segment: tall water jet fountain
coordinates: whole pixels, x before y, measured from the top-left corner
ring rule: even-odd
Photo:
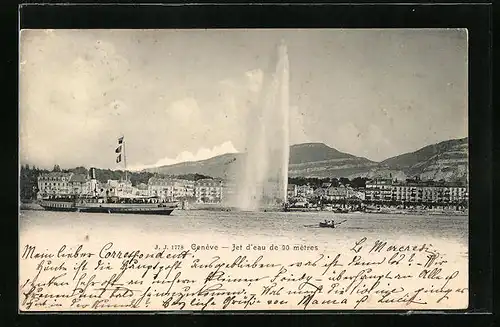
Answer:
[[[271,63],[270,73],[265,71],[258,105],[250,114],[248,122],[249,129],[247,137],[247,149],[244,166],[238,181],[236,206],[242,210],[253,211],[271,206],[275,207],[286,202],[287,196],[289,153],[289,68],[288,52],[285,43],[281,41],[274,59]]]

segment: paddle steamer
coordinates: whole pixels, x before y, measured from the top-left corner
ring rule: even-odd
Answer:
[[[103,196],[97,195],[97,189],[94,195],[58,195],[52,196],[42,199],[39,203],[45,210],[56,211],[64,211],[90,213],[109,213],[132,214],[143,214],[170,215],[178,206],[178,202],[169,202],[164,200],[157,196],[111,195],[107,194]],[[126,159],[123,136],[118,139],[118,146],[115,151],[118,155],[116,162],[120,163],[123,155],[125,166],[125,181],[127,181]],[[90,168],[90,178],[95,180],[95,169]]]

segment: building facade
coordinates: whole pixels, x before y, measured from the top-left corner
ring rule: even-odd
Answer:
[[[130,180],[108,180],[105,186],[107,193],[108,196],[128,196],[133,195],[134,191],[134,189]]]
[[[313,195],[314,197],[314,189],[309,185],[302,185],[297,187],[297,196],[303,198],[311,198]]]
[[[151,196],[158,196],[169,201],[184,200],[195,197],[195,185],[194,181],[185,180],[159,177],[153,177],[148,180],[148,194]]]
[[[294,184],[288,184],[287,187],[287,198],[294,198],[298,196],[298,186]]]
[[[174,181],[173,196],[174,200],[182,200],[192,198],[194,197],[195,186],[195,182],[189,180],[175,179]]]
[[[328,188],[317,187],[313,192],[313,196],[317,198],[324,198],[327,194],[327,192]]]
[[[98,191],[98,184],[97,180],[84,174],[71,173],[53,172],[40,175],[37,180],[38,186],[38,198],[49,196],[87,195],[95,195]]]
[[[38,188],[38,197],[41,197],[55,195],[65,195],[70,194],[70,180],[73,174],[71,173],[52,172],[50,173],[39,175],[37,180]]]
[[[69,181],[69,186],[70,194],[77,195],[90,195],[94,189],[92,186],[96,187],[95,186],[95,183],[91,183],[89,177],[83,174],[72,174],[72,175]]]
[[[366,183],[365,197],[366,201],[379,202],[417,203],[431,203],[454,204],[462,203],[468,201],[468,192],[466,187],[461,185],[450,183],[442,183],[438,185],[431,185],[424,183],[413,182],[405,183],[393,183],[389,180],[374,180]]]
[[[341,185],[336,187],[332,186],[327,189],[325,194],[323,198],[324,198],[331,201],[341,201],[350,199],[354,199],[363,200],[365,197],[364,193],[354,189],[353,188],[348,186]]]
[[[376,202],[381,201],[392,201],[393,187],[391,179],[375,179],[377,180],[367,181],[365,189],[365,201],[372,201]]]
[[[202,179],[195,182],[194,187],[194,191],[196,202],[201,203],[221,203],[223,199],[223,181],[216,179]]]
[[[134,190],[134,194],[138,196],[149,196],[149,194],[148,185],[144,183],[141,183],[135,187]]]

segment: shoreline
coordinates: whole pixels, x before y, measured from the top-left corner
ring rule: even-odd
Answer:
[[[468,217],[468,212],[456,211],[434,210],[396,210],[364,211],[354,211],[342,213],[338,213],[326,210],[311,210],[292,210],[287,212],[292,213],[323,213],[328,212],[334,215],[364,214],[369,215],[378,215],[382,214],[389,215],[408,215],[421,216],[425,215],[438,216],[447,216]],[[216,207],[208,207],[206,208],[176,209],[175,211],[201,211],[234,212],[238,212],[239,210],[232,208]],[[46,211],[40,205],[32,203],[20,203],[20,211]],[[282,210],[261,210],[261,212],[286,212]]]
[[[40,205],[32,202],[33,203],[22,203],[22,201],[19,205],[19,209],[22,210],[42,211],[45,210]]]
[[[375,214],[398,215],[420,215],[443,216],[469,216],[468,210],[464,211],[459,210],[433,209],[387,209],[373,210],[359,211],[337,212],[329,210],[320,210],[316,208],[290,208],[286,211],[281,209],[273,208],[262,208],[259,212],[288,212],[292,213],[296,212],[307,213],[318,213],[327,212],[338,215],[346,215],[355,213],[360,214]],[[208,211],[231,212],[235,212],[242,211],[234,207],[225,207],[212,204],[203,206],[199,205],[185,209],[178,209],[176,210],[189,211]]]
[[[409,210],[407,211],[403,211],[399,210],[401,211],[378,211],[364,212],[367,214],[387,214],[398,215],[396,214],[403,215],[421,215],[442,216],[462,216],[467,217],[469,216],[468,212],[458,211],[447,211],[441,210],[443,211],[423,210],[413,211]]]

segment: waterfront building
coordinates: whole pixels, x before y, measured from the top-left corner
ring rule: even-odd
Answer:
[[[223,198],[223,181],[219,179],[202,179],[195,182],[194,187],[194,191],[196,202],[201,203],[221,203]]]
[[[174,179],[172,180],[173,186],[173,199],[176,200],[183,200],[194,197],[195,187],[195,182],[190,180],[178,179]]]
[[[51,172],[49,173],[43,174],[38,177],[38,198],[48,196],[86,195],[94,195],[98,190],[97,184],[98,184],[96,179],[84,174],[56,172]]]
[[[314,194],[314,189],[309,185],[302,185],[297,187],[296,196],[304,198],[311,198]]]
[[[365,200],[365,191],[364,189],[358,190],[360,189],[353,189],[349,192],[351,193],[351,197],[353,197],[363,201]]]
[[[148,192],[150,196],[158,196],[164,199],[170,200],[168,201],[189,199],[194,197],[194,181],[164,177],[153,177],[148,180]]]
[[[327,200],[334,201],[352,199],[356,199],[361,200],[365,198],[364,192],[361,192],[356,190],[349,186],[348,186],[341,185],[336,187],[334,186],[329,187],[326,191],[325,197]]]
[[[327,193],[327,189],[321,187],[317,187],[313,192],[313,196],[322,199],[320,198],[325,198]]]
[[[326,191],[325,198],[332,201],[337,200],[343,200],[347,198],[348,196],[348,189],[344,186],[343,185],[338,187],[333,186],[329,187]]]
[[[49,173],[40,175],[37,180],[38,188],[38,197],[41,197],[51,195],[65,195],[70,194],[69,182],[73,173],[51,172]]]
[[[76,173],[72,174],[68,183],[70,194],[77,195],[90,194],[92,189],[91,187],[90,180],[85,174],[74,174]]]
[[[134,194],[138,195],[139,196],[149,196],[149,194],[148,185],[144,183],[141,183],[135,187],[134,190]]]
[[[330,188],[332,185],[332,183],[328,182],[324,182],[326,183],[322,183],[321,188],[326,189]]]
[[[393,182],[390,180],[374,180],[366,183],[365,196],[365,201],[380,202],[415,203],[438,204],[453,204],[462,203],[468,201],[468,192],[465,186],[455,183],[441,183],[414,181],[412,180],[405,183],[399,182]]]
[[[376,180],[367,181],[365,189],[365,199],[368,201],[392,201],[392,191],[393,187],[391,179],[374,179]]]
[[[287,187],[287,198],[294,198],[298,196],[298,186],[294,184],[288,184]]]
[[[108,180],[105,186],[105,188],[107,191],[107,195],[110,196],[118,196],[133,195],[134,191],[134,189],[130,180]]]
[[[170,180],[172,179],[164,178],[153,177],[148,180],[148,194],[151,196],[157,196],[171,200],[173,199],[173,182]]]
[[[440,183],[436,185],[431,185],[428,183],[423,182],[417,183],[399,184],[393,185],[393,199],[398,202],[423,203],[440,203],[447,204],[460,203],[468,201],[468,195],[466,187],[462,185],[454,183]]]

